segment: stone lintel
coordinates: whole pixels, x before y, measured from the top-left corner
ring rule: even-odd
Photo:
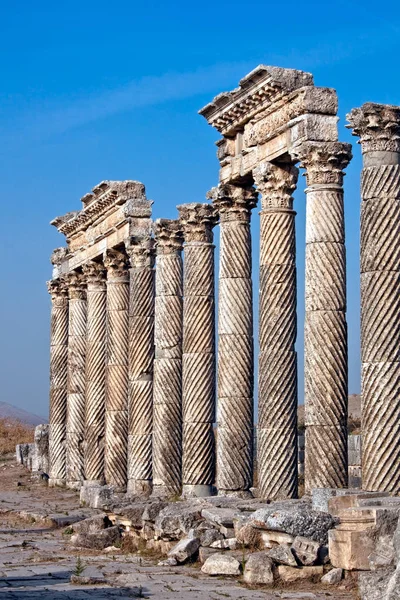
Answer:
[[[374,152],[391,152],[400,153],[400,106],[373,103],[369,102],[364,104],[360,108],[355,108],[346,116],[350,124],[346,126],[353,130],[352,134],[360,138],[359,143],[361,144],[363,154]]]

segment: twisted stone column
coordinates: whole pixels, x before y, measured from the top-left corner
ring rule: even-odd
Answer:
[[[85,422],[85,478],[88,482],[102,484],[104,483],[105,410],[106,375],[106,270],[102,263],[91,261],[83,267],[87,280],[87,332],[86,355],[86,399]]]
[[[346,487],[348,475],[347,462],[348,355],[347,350],[345,241],[343,191],[343,170],[351,159],[351,145],[338,142],[306,142],[295,152],[305,170],[307,179],[306,245],[305,352],[305,488],[308,493],[315,487]]]
[[[360,137],[364,165],[361,182],[362,205],[361,210],[361,339],[362,361],[362,469],[363,489],[399,493],[400,489],[400,242],[400,107],[368,103],[348,114],[348,119],[355,135]]]
[[[258,486],[261,497],[273,500],[278,500],[297,497],[297,359],[295,349],[297,329],[296,304],[296,272],[295,217],[292,194],[296,187],[299,169],[291,165],[276,165],[266,163],[261,165],[252,173],[258,190],[262,194],[260,218],[260,278],[259,301],[259,374],[257,448]]]
[[[86,344],[87,307],[86,284],[84,276],[76,271],[72,271],[68,276],[69,308],[68,368],[68,388],[66,440],[67,444],[66,457],[66,483],[68,488],[79,489],[84,479],[84,451],[85,429],[85,395],[86,379],[85,374]]]
[[[152,442],[153,420],[153,372],[154,350],[154,298],[155,292],[154,285],[155,281],[154,260],[154,240],[149,237],[144,239],[132,239],[130,244],[127,248],[131,258],[130,283],[129,329],[129,403],[128,482],[128,491],[135,494],[150,493],[152,488]]]
[[[66,480],[66,434],[67,400],[68,349],[68,289],[63,279],[55,279],[48,282],[48,290],[51,295],[52,307],[51,313],[50,348],[50,412],[49,421],[50,425],[49,434],[49,486],[64,485]]]
[[[182,260],[181,255],[183,239],[180,222],[176,220],[159,219],[155,224],[156,254],[155,343],[154,377],[153,450],[153,490],[156,495],[172,495],[179,494],[181,490],[182,435]]]
[[[184,233],[184,288],[183,313],[183,491],[185,495],[209,496],[214,482],[215,466],[214,434],[213,425],[215,418],[215,316],[214,293],[214,250],[212,229],[217,221],[214,207],[209,204],[198,204],[194,203],[178,206],[181,221]]]
[[[251,240],[250,225],[251,209],[257,205],[257,194],[253,188],[246,188],[233,185],[221,184],[208,193],[220,217],[220,249],[218,347],[218,403],[217,482],[219,494],[245,496],[252,484],[253,456],[253,324],[251,262]]]
[[[106,483],[114,486],[117,491],[125,491],[127,484],[127,455],[128,433],[128,347],[129,333],[128,328],[129,284],[129,277],[127,257],[123,253],[116,250],[108,250],[104,258],[104,263],[107,270],[107,356],[106,379],[106,408],[105,431],[106,446],[105,453],[105,475]]]

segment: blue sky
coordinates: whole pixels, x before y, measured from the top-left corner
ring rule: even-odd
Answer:
[[[1,81],[0,146],[1,203],[0,248],[2,259],[2,292],[0,296],[0,400],[46,416],[48,407],[49,300],[45,284],[51,273],[49,258],[52,249],[63,244],[62,236],[48,224],[52,217],[80,207],[79,199],[102,179],[136,179],[145,183],[149,197],[154,200],[154,216],[174,217],[176,204],[203,200],[207,191],[218,181],[218,166],[214,144],[218,136],[196,112],[219,92],[235,87],[241,77],[260,63],[312,71],[316,85],[334,87],[339,95],[340,140],[356,142],[344,127],[346,112],[368,100],[400,105],[400,81],[398,63],[400,52],[400,6],[398,1],[388,0],[381,11],[372,1],[279,3],[222,1],[197,3],[148,1],[144,3],[123,1],[15,2],[3,0],[0,42]],[[359,178],[361,163],[359,147],[354,144],[354,156],[345,181],[348,271],[350,392],[359,392]],[[302,316],[304,308],[304,179],[300,179],[296,195],[299,281],[299,349],[300,393],[302,397]],[[256,269],[258,249],[258,216],[254,211],[254,260]]]

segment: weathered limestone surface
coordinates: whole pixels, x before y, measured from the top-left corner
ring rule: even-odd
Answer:
[[[105,420],[106,373],[106,304],[107,300],[106,287],[106,270],[102,262],[91,261],[84,266],[84,272],[87,279],[87,331],[86,354],[86,390],[85,431],[85,480],[104,484]]]
[[[183,335],[183,460],[182,480],[184,493],[200,496],[210,495],[215,473],[215,458],[213,425],[215,418],[215,354],[214,279],[214,250],[212,229],[217,221],[214,207],[209,204],[188,204],[178,206],[184,237],[184,266]]]
[[[87,307],[86,282],[84,276],[80,273],[75,271],[70,273],[68,277],[69,305],[68,367],[68,388],[67,411],[66,441],[67,445],[66,452],[66,483],[69,488],[80,488],[84,477],[84,451],[85,429],[85,389],[86,379],[85,374]]]
[[[274,499],[297,498],[297,367],[295,347],[297,327],[296,310],[296,279],[295,216],[292,194],[296,186],[298,171],[293,165],[282,166],[266,163],[260,165],[253,173],[256,185],[261,194],[260,234],[259,341],[260,350],[259,362],[258,420],[257,437],[258,486],[260,497]]]
[[[154,307],[155,285],[154,256],[154,240],[149,236],[138,238],[132,238],[127,250],[131,258],[130,281],[129,326],[129,420],[128,453],[128,491],[137,494],[150,492],[152,484],[152,442],[153,420],[153,372],[154,350]]]
[[[168,495],[180,494],[181,489],[182,445],[182,332],[183,328],[182,317],[182,260],[181,256],[183,240],[181,225],[178,220],[161,219],[156,221],[154,228],[156,243],[156,287],[155,310],[155,343],[153,413],[153,490],[155,494]]]
[[[251,210],[257,205],[257,194],[253,188],[230,185],[220,185],[209,192],[220,218],[220,248],[218,346],[218,409],[217,486],[220,494],[242,494],[247,492],[252,485],[253,469],[253,330],[251,260],[251,241],[250,224]]]
[[[32,467],[32,471],[41,472],[48,474],[49,470],[49,424],[41,424],[35,427],[34,440],[35,451],[33,459]]]
[[[114,486],[117,490],[125,491],[127,484],[127,455],[128,433],[128,349],[129,333],[128,328],[129,286],[129,275],[127,258],[125,254],[116,250],[109,250],[104,257],[104,263],[107,270],[107,359],[106,382],[106,410],[105,431],[106,439],[105,462],[105,482]]]
[[[361,211],[361,340],[362,362],[362,421],[363,441],[362,464],[363,489],[399,493],[400,487],[400,262],[400,107],[368,103],[351,111],[348,117],[354,135],[360,138],[363,156],[363,167],[361,185],[362,202]]]
[[[338,142],[308,142],[297,148],[294,154],[306,170],[307,183],[306,244],[306,305],[305,328],[305,416],[306,434],[305,457],[305,485],[307,493],[316,487],[346,487],[348,475],[347,466],[347,427],[348,371],[346,307],[346,280],[343,187],[343,170],[351,159],[351,145]]]
[[[65,484],[66,476],[66,432],[67,398],[68,350],[68,289],[63,279],[56,279],[47,283],[52,302],[51,322],[50,371],[50,416],[49,421],[50,425],[49,442],[49,485],[60,485]]]

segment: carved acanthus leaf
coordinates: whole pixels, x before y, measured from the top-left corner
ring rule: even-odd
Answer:
[[[339,142],[305,142],[293,150],[293,158],[300,160],[300,166],[306,169],[307,185],[320,184],[326,184],[343,185],[344,170],[352,158],[352,151],[351,144]]]
[[[165,219],[157,219],[154,224],[154,232],[156,243],[156,248],[157,254],[170,254],[178,252],[182,250],[183,240],[183,235],[182,226],[179,220]]]
[[[389,151],[400,152],[400,107],[382,104],[370,103],[366,103],[359,108],[354,109],[346,116],[350,124],[346,126],[353,130],[352,135],[360,137],[359,143],[361,143],[363,153],[374,151]]]
[[[218,217],[215,208],[212,204],[202,203],[187,203],[189,204],[178,205],[178,209],[183,230],[185,242],[199,242],[212,243],[213,239],[212,229],[218,223]]]
[[[293,209],[293,199],[292,194],[296,188],[298,176],[298,169],[292,165],[276,165],[269,162],[267,163],[261,163],[253,172],[254,181],[259,191],[262,195],[261,204],[263,210],[280,208],[285,209]]]

